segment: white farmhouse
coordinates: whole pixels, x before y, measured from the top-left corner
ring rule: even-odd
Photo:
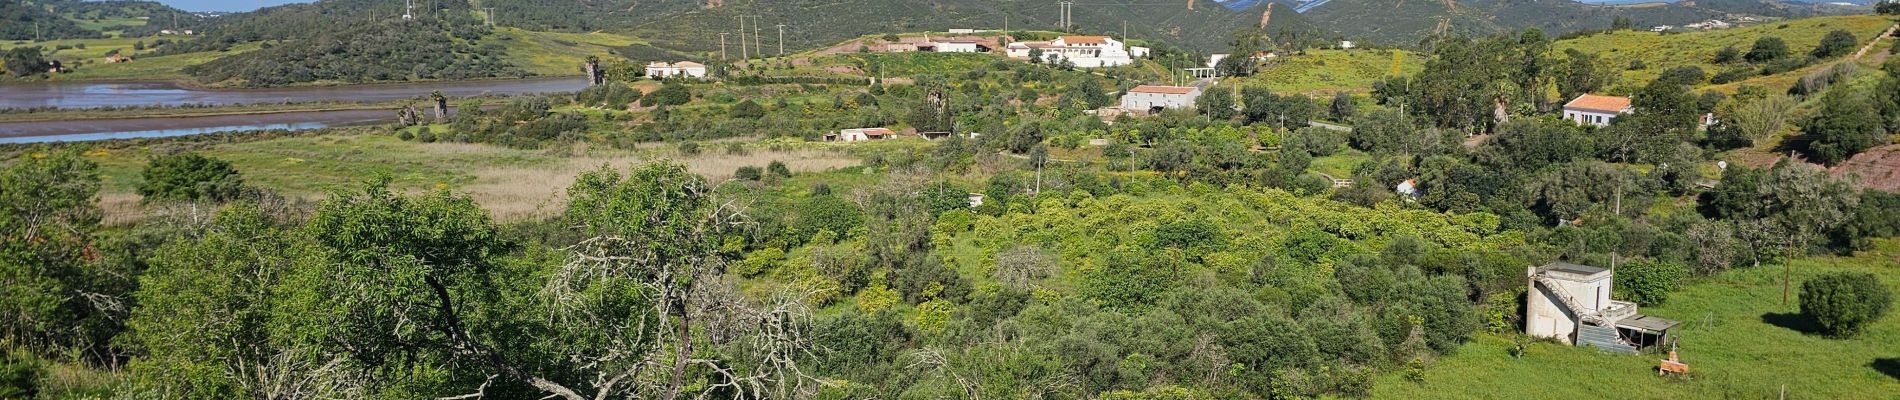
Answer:
[[[1613,271],[1599,267],[1560,262],[1554,262],[1543,266],[1527,268],[1527,276],[1530,286],[1526,298],[1525,333],[1534,337],[1551,338],[1577,346],[1590,345],[1604,350],[1633,354],[1645,347],[1666,344],[1671,341],[1670,330],[1680,322],[1637,314],[1636,303],[1612,300]]]
[[[1563,118],[1576,123],[1601,127],[1606,126],[1619,115],[1628,113],[1632,111],[1631,100],[1627,97],[1584,94],[1566,104],[1563,109]]]
[[[1200,88],[1191,86],[1166,86],[1142,85],[1131,89],[1123,96],[1120,103],[1123,110],[1130,112],[1143,113],[1153,113],[1163,109],[1182,109],[1194,107],[1195,101],[1202,92]]]
[[[1352,49],[1356,47],[1352,41],[1346,40],[1342,40],[1338,46],[1341,49]]]
[[[934,43],[933,47],[935,52],[958,53],[975,53],[989,51],[983,41],[975,40],[941,40]]]
[[[645,68],[646,75],[656,79],[661,78],[682,76],[698,78],[706,76],[707,69],[705,65],[699,63],[688,61],[682,61],[674,63],[656,62],[649,63]]]
[[[1006,55],[1012,58],[1028,59],[1033,50],[1039,49],[1044,62],[1053,63],[1065,60],[1080,68],[1112,67],[1131,64],[1134,60],[1130,52],[1122,42],[1106,36],[1083,36],[1069,35],[1046,42],[1020,42],[1010,43],[1006,48]]]
[[[857,128],[853,129],[843,129],[836,133],[825,135],[824,139],[827,141],[832,141],[855,142],[886,139],[895,137],[895,132],[886,128]]]

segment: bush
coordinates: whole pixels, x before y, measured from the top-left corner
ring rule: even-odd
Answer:
[[[1615,289],[1619,297],[1645,306],[1662,305],[1666,300],[1670,292],[1676,289],[1688,272],[1687,268],[1678,264],[1653,261],[1637,261],[1625,265],[1615,271],[1614,278]]]
[[[238,172],[226,161],[210,158],[194,153],[178,154],[154,157],[142,173],[142,180],[137,189],[144,201],[171,200],[196,201],[200,200],[221,201],[235,198],[243,184]]]
[[[1865,327],[1878,320],[1891,308],[1892,296],[1890,291],[1875,275],[1868,273],[1858,273],[1840,272],[1821,275],[1803,283],[1800,298],[1801,313],[1815,323],[1824,334],[1835,337],[1851,337],[1863,331]]]
[[[737,179],[752,181],[760,181],[763,175],[762,170],[756,166],[744,166],[737,169],[734,174],[734,178]]]
[[[1827,34],[1810,54],[1818,58],[1829,58],[1844,55],[1855,50],[1858,44],[1857,39],[1852,33],[1845,30],[1834,30]]]
[[[1779,59],[1788,54],[1789,50],[1785,41],[1778,37],[1774,36],[1767,36],[1758,39],[1744,56],[1747,61],[1759,63]]]
[[[694,156],[699,155],[702,151],[700,145],[696,142],[686,141],[688,142],[683,142],[677,145],[677,149],[680,154],[687,156]]]
[[[791,176],[791,172],[786,164],[778,160],[772,160],[766,168],[768,174],[772,176],[783,178]]]

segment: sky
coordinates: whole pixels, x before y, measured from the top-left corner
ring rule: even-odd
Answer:
[[[307,0],[157,0],[155,1],[188,11],[251,11],[259,8],[283,4],[311,2]]]

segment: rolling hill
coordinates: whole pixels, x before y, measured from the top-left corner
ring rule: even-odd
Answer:
[[[1528,28],[1538,28],[1553,36],[1576,32],[1609,28],[1617,18],[1626,18],[1633,26],[1676,25],[1712,19],[1731,19],[1737,15],[1776,18],[1796,18],[1863,11],[1824,4],[1789,3],[1778,0],[1692,0],[1668,2],[1612,2],[1601,4],[1589,4],[1568,0],[1333,0],[1308,10],[1304,15],[1323,27],[1357,39],[1392,45],[1412,45],[1443,28],[1444,34],[1481,35]]]

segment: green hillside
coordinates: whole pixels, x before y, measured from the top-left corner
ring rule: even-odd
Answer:
[[[1424,64],[1424,57],[1409,50],[1375,50],[1310,50],[1305,53],[1278,57],[1262,66],[1258,74],[1244,79],[1244,85],[1264,85],[1277,92],[1294,92],[1310,94],[1326,94],[1336,92],[1362,92],[1370,89],[1374,82],[1392,75],[1395,70],[1401,75],[1416,74]]]
[[[1343,0],[1328,3],[1307,12],[1306,16],[1328,28],[1353,38],[1395,45],[1412,45],[1438,31],[1440,24],[1444,24],[1444,34],[1482,35],[1534,27],[1553,35],[1571,32],[1609,28],[1616,18],[1626,18],[1635,26],[1674,25],[1722,17],[1734,12],[1781,17],[1814,15],[1802,8],[1779,8],[1753,5],[1761,1],[1729,1],[1691,6],[1672,4],[1659,4],[1639,6],[1605,6],[1589,5],[1567,0]]]
[[[1733,29],[1665,34],[1642,31],[1616,31],[1557,41],[1552,49],[1559,53],[1571,49],[1597,54],[1609,64],[1622,69],[1620,86],[1632,88],[1648,82],[1664,71],[1679,66],[1696,66],[1711,75],[1733,68],[1746,68],[1740,65],[1719,65],[1714,62],[1716,53],[1730,46],[1746,53],[1757,39],[1769,36],[1781,37],[1788,45],[1790,54],[1804,56],[1813,49],[1829,31],[1846,29],[1864,42],[1896,23],[1892,17],[1872,15],[1856,15],[1809,18],[1744,26]],[[1797,72],[1756,78],[1724,86],[1732,88],[1742,84],[1762,84],[1769,81],[1779,83],[1773,87],[1785,87],[1801,75]],[[1631,70],[1627,66],[1640,60],[1645,68]]]
[[[1900,341],[1900,318],[1887,318],[1873,325],[1861,336],[1849,340],[1829,339],[1784,325],[1798,311],[1793,304],[1781,305],[1781,266],[1735,270],[1676,291],[1667,305],[1642,308],[1644,314],[1685,321],[1679,329],[1681,360],[1691,365],[1693,375],[1688,380],[1656,376],[1657,356],[1625,356],[1551,343],[1533,343],[1523,358],[1514,358],[1507,352],[1513,343],[1498,335],[1484,335],[1427,369],[1418,383],[1394,375],[1379,380],[1372,394],[1376,398],[1434,399],[1596,397],[1611,393],[1618,398],[1777,398],[1785,387],[1787,398],[1875,399],[1900,393],[1900,380],[1891,366],[1900,363],[1893,344]],[[1875,249],[1850,257],[1821,257],[1798,260],[1793,269],[1795,283],[1825,273],[1840,271],[1874,273],[1888,287],[1900,289],[1900,242],[1885,240]]]

